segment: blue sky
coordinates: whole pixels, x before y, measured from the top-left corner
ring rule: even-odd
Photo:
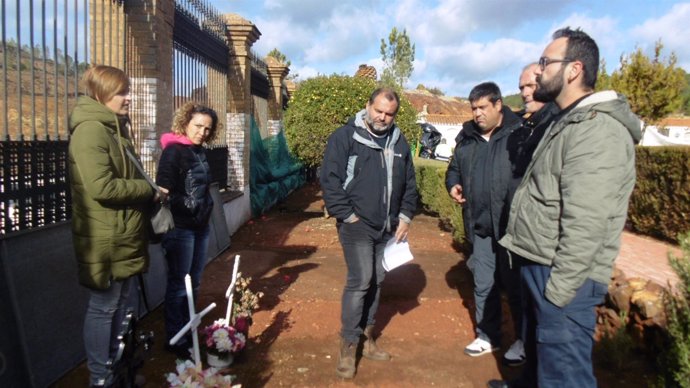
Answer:
[[[678,56],[678,64],[690,73],[690,2],[659,0],[584,0],[576,1],[554,0],[416,0],[387,1],[318,0],[209,0],[220,12],[238,14],[254,23],[262,34],[253,48],[261,57],[276,47],[292,61],[291,72],[302,79],[321,74],[354,74],[359,65],[365,63],[381,69],[380,40],[387,37],[393,26],[406,29],[416,47],[415,69],[406,87],[414,89],[420,82],[428,87],[438,87],[448,95],[466,97],[473,86],[484,81],[495,81],[506,95],[516,93],[519,73],[524,65],[538,59],[552,32],[563,26],[580,27],[597,41],[609,73],[618,67],[620,55],[632,53],[638,46],[651,55],[656,41],[661,39],[664,45],[663,57],[668,57],[672,50]]]

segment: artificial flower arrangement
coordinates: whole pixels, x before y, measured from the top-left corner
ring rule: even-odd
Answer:
[[[203,329],[203,333],[205,337],[205,342],[208,352],[222,358],[225,354],[233,354],[238,352],[244,348],[246,344],[246,335],[236,327],[231,325],[228,325],[224,318],[217,320],[211,325]]]
[[[178,361],[176,368],[176,373],[168,373],[167,380],[171,388],[200,388],[204,387],[223,388],[234,388],[242,386],[240,384],[233,385],[233,381],[236,377],[232,375],[221,375],[216,368],[201,369],[201,365],[196,365],[191,360]]]

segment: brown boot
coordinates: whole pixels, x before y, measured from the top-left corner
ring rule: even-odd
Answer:
[[[364,334],[366,338],[363,345],[362,356],[369,359],[379,361],[387,361],[391,359],[390,354],[378,348],[373,335],[374,326],[369,325],[364,330]]]
[[[348,342],[341,338],[340,355],[336,370],[337,375],[342,378],[349,379],[353,378],[356,370],[355,358],[356,354],[357,344]]]

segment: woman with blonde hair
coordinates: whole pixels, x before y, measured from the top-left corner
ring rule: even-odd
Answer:
[[[213,205],[210,193],[211,175],[204,144],[212,141],[215,137],[219,124],[216,112],[212,109],[193,102],[185,104],[176,112],[171,133],[166,133],[161,137],[162,153],[158,167],[156,180],[162,191],[168,191],[168,200],[175,224],[174,228],[163,236],[162,244],[168,266],[167,283],[165,298],[166,349],[174,353],[180,358],[189,358],[189,348],[191,344],[189,336],[185,337],[173,346],[168,343],[189,320],[184,277],[189,273],[191,277],[193,291],[195,298],[199,288],[201,275],[205,264],[209,238],[209,221]]]
[[[148,227],[151,206],[157,195],[147,181],[138,172],[133,160],[126,153],[135,153],[129,133],[130,82],[122,70],[110,66],[96,65],[87,70],[82,79],[85,94],[79,97],[69,119],[70,137],[68,157],[72,204],[72,233],[80,283],[89,289],[90,296],[84,323],[84,340],[91,387],[99,387],[109,385],[106,362],[115,355],[116,341],[125,313],[124,309],[135,275],[146,270],[149,262],[148,249]]]

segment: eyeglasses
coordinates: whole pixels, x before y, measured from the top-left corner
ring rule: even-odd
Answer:
[[[553,63],[569,63],[575,61],[567,58],[561,59],[552,59],[545,57],[540,57],[538,63],[539,66],[542,71],[546,68],[545,67]]]

